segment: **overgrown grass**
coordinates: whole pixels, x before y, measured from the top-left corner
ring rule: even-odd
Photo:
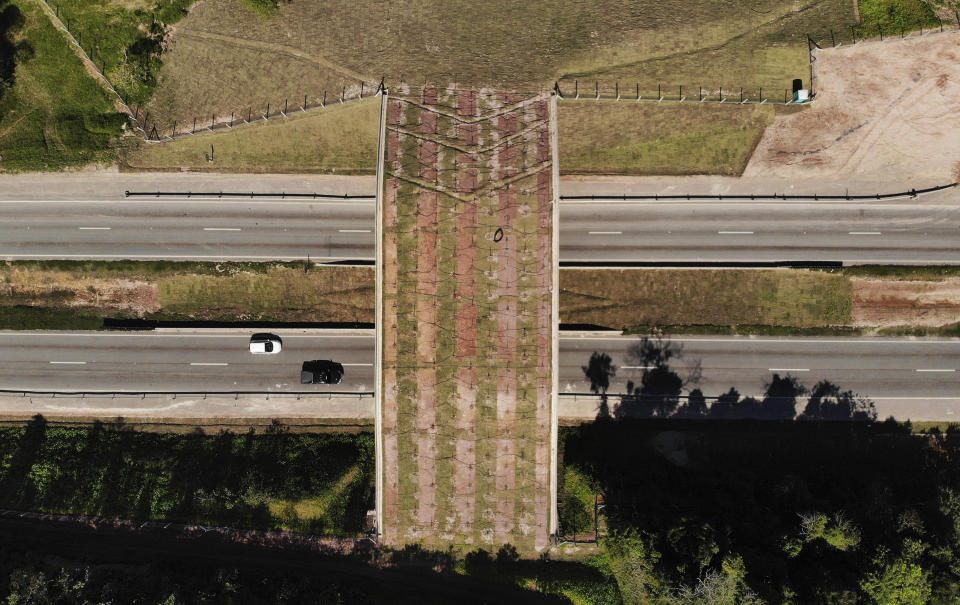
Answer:
[[[330,106],[305,113],[290,113],[289,117],[244,126],[228,132],[207,133],[164,143],[131,142],[124,150],[123,159],[128,169],[147,170],[182,168],[249,173],[272,172],[312,172],[354,174],[375,174],[379,115],[379,99],[373,98],[361,102]],[[207,159],[212,154],[213,162]]]
[[[47,0],[62,21],[127,103],[143,104],[151,97],[156,83],[156,75],[161,65],[160,56],[164,36],[167,28],[186,16],[188,8],[195,0],[132,0],[128,2],[104,2],[100,0]]]
[[[853,288],[844,276],[812,271],[790,270],[763,271],[751,270],[577,270],[560,271],[561,323],[590,324],[619,328],[642,325],[708,325],[717,326],[762,325],[807,328],[850,325]]]
[[[112,161],[116,154],[110,149],[111,141],[121,133],[124,116],[116,111],[109,96],[85,70],[84,66],[68,45],[62,33],[55,29],[36,3],[29,0],[10,0],[6,11],[21,11],[24,26],[11,34],[18,47],[14,78],[9,88],[0,91],[0,170],[9,171],[54,170],[96,162]]]
[[[235,11],[235,0],[208,0],[194,8],[182,25],[164,61],[161,86],[149,109],[164,124],[251,106],[338,91],[345,85],[376,82],[385,74],[389,85],[399,82],[498,86],[532,92],[552,85],[557,78],[599,79],[612,87],[614,80],[656,88],[658,81],[666,86],[744,88],[782,92],[797,77],[808,77],[807,34],[843,29],[854,22],[851,0],[730,0],[723,2],[704,0],[535,0],[527,2],[443,0],[385,5],[375,0],[281,3],[278,14],[270,19],[251,19],[248,11]],[[229,32],[229,38],[209,36],[209,32]]]
[[[374,273],[369,267],[318,267],[301,263],[178,263],[158,261],[148,262],[25,261],[0,265],[0,329],[101,329],[105,318],[142,318],[156,320],[309,322],[314,323],[372,323],[374,315]]]
[[[737,175],[741,174],[766,127],[773,122],[774,108],[769,105],[666,104],[596,101],[563,101],[559,106],[560,167],[564,174],[590,173],[609,174],[708,174]]]
[[[237,435],[225,432],[215,436],[146,433],[99,425],[88,429],[50,427],[39,417],[24,428],[0,428],[0,507],[58,513],[112,516],[142,520],[162,520],[267,529],[278,527],[317,534],[363,532],[366,512],[372,493],[373,441],[372,434],[291,434],[279,425],[266,434]],[[287,513],[284,502],[314,501],[314,505]]]
[[[908,33],[921,27],[929,29],[939,25],[936,13],[929,3],[922,0],[858,0],[861,19],[861,24],[856,28],[861,36],[870,37],[878,36],[881,31],[887,36],[899,35],[901,31]]]
[[[832,273],[838,273],[849,277],[880,278],[904,281],[920,280],[925,281],[960,277],[960,266],[942,265],[917,266],[901,265],[861,265],[857,266],[844,267],[840,269],[825,269],[821,271]]]

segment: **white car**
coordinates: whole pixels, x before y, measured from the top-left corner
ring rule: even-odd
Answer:
[[[252,335],[249,345],[250,353],[255,354],[276,354],[282,351],[282,341],[278,336],[267,333],[260,333]]]

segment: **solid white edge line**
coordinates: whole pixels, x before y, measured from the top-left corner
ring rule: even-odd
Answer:
[[[623,231],[589,231],[588,234],[591,235],[622,235]]]
[[[847,233],[850,235],[882,235],[882,232],[876,231],[871,232],[861,231],[852,231]]]
[[[243,229],[239,228],[211,228],[207,227],[209,228],[203,228],[204,231],[240,231]]]
[[[107,227],[78,227],[78,230],[110,230],[113,228]]]
[[[347,366],[358,366],[371,367],[375,365],[372,363],[343,363],[340,365]]]
[[[809,372],[811,369],[791,368],[768,368],[767,372],[768,371],[775,372],[779,371],[780,372]]]
[[[372,233],[372,230],[366,229],[342,229],[338,230],[341,233]]]
[[[915,372],[925,372],[946,373],[952,373],[956,371],[955,369],[916,369]]]
[[[901,340],[865,340],[854,337],[846,340],[825,340],[812,337],[805,339],[790,339],[760,338],[752,336],[741,336],[726,338],[670,338],[668,335],[667,339],[674,342],[735,343],[756,343],[763,344],[767,343],[786,344],[859,344],[871,345],[876,344],[944,344],[960,346],[960,339],[940,340],[921,340],[911,337]],[[561,340],[600,341],[616,341],[627,342],[640,339],[643,335],[626,335],[615,337],[605,337],[566,335],[561,335]]]
[[[228,363],[220,362],[191,362],[190,365],[193,366],[228,366]]]
[[[67,258],[90,259],[115,259],[126,260],[149,259],[214,259],[227,261],[236,259],[283,260],[302,260],[304,256],[271,256],[249,255],[178,255],[156,254],[149,255],[145,254],[9,254],[0,252],[0,258],[21,258],[62,259]],[[313,261],[328,260],[345,260],[372,261],[376,259],[364,257],[329,257],[313,257]]]
[[[88,363],[85,361],[49,361],[50,364],[73,365],[84,365]]]
[[[752,231],[718,231],[717,234],[724,235],[752,235],[755,233]]]

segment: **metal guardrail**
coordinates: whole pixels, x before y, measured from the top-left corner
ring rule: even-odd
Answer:
[[[560,200],[668,200],[800,200],[877,200],[904,197],[914,198],[920,195],[957,187],[960,183],[955,182],[949,184],[920,189],[913,189],[906,191],[891,193],[878,193],[870,195],[852,195],[848,193],[843,195],[829,194],[824,195],[816,194],[642,194],[632,195],[628,194],[598,195],[561,195]]]
[[[306,398],[324,398],[328,399],[341,398],[348,398],[365,399],[374,397],[374,392],[322,392],[318,391],[282,392],[254,391],[118,391],[102,392],[80,391],[36,391],[0,389],[0,397],[7,396],[13,396],[23,398],[80,398],[84,399],[93,398],[137,398],[141,399],[156,398],[201,397],[205,400],[209,397],[232,397],[236,400],[242,397],[251,397],[262,396],[266,399],[277,398],[294,398],[298,400]]]
[[[348,200],[353,199],[374,200],[376,195],[340,194],[306,193],[289,193],[285,192],[275,193],[245,192],[194,192],[190,191],[184,192],[152,191],[133,191],[125,190],[125,197],[152,197],[156,198],[167,197],[199,197],[208,198],[212,197],[221,198],[266,198],[297,199],[335,199]]]

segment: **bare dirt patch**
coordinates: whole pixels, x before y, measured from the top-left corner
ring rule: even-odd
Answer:
[[[941,326],[960,322],[960,277],[936,281],[897,281],[877,279],[867,279],[852,277],[851,281],[853,288],[853,321],[856,326],[881,328],[895,326]]]
[[[815,77],[816,99],[813,105],[798,113],[778,116],[765,133],[745,171],[744,176],[776,176],[786,178],[830,178],[871,177],[879,183],[923,185],[956,180],[960,160],[960,78],[960,34],[949,32],[907,39],[865,43],[815,51]]]

